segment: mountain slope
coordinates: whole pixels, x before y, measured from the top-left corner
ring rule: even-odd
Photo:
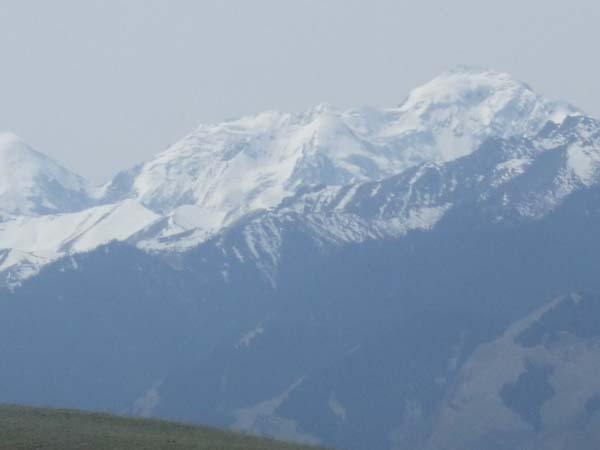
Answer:
[[[33,216],[12,216],[0,221],[0,248],[7,249],[0,252],[0,275],[5,285],[11,287],[18,286],[22,280],[37,274],[40,267],[65,255],[90,251],[115,240],[124,241],[158,220],[159,216],[133,200],[127,200],[119,203],[90,207],[79,212]]]
[[[276,208],[249,216],[216,237],[220,250],[231,258],[254,261],[268,277],[274,277],[285,241],[295,239],[294,234],[298,228],[316,244],[324,248],[368,241],[398,239],[413,231],[433,230],[447,216],[464,223],[509,225],[536,221],[551,213],[568,199],[578,193],[597,188],[600,183],[600,122],[585,116],[569,116],[559,125],[550,123],[536,135],[529,138],[490,138],[476,151],[469,155],[446,163],[425,163],[383,180],[343,186],[330,186],[309,188],[286,199]],[[289,233],[291,223],[294,231]]]
[[[479,214],[465,215],[465,211],[485,211],[485,203],[478,206],[478,197],[448,212],[431,230],[414,230],[398,237],[344,243],[315,239],[314,231],[298,219],[281,222],[281,245],[272,284],[263,275],[245,245],[247,221],[235,224],[222,236],[169,259],[117,243],[52,264],[12,294],[0,296],[0,349],[5,367],[1,372],[2,399],[146,414],[239,429],[345,448],[420,448],[430,436],[435,416],[461,369],[479,345],[497,338],[504,329],[560,293],[581,290],[600,292],[597,268],[600,264],[600,190],[595,185],[575,191],[547,214],[535,219],[494,222]]]
[[[584,450],[596,449],[600,435],[600,407],[600,384],[596,375],[599,367],[600,335],[597,319],[600,313],[600,300],[596,295],[573,295],[558,299],[514,324],[495,340],[481,346],[463,366],[457,380],[440,409],[428,447],[434,449],[476,448],[482,445],[490,449],[503,449],[508,447],[556,449],[573,448]],[[479,424],[476,428],[471,425],[475,422]]]
[[[600,264],[600,240],[597,232],[600,214],[600,199],[598,189],[578,192],[548,215],[533,222],[499,223],[464,221],[462,211],[452,212],[431,231],[410,233],[401,238],[324,248],[312,245],[289,223],[276,279],[278,308],[264,312],[263,316],[216,349],[209,359],[189,363],[190,368],[173,372],[161,387],[156,415],[197,420],[299,439],[319,437],[326,444],[344,448],[416,449],[425,443],[439,406],[460,369],[477,346],[496,337],[506,327],[560,293],[580,289],[597,292],[600,288],[595,268]],[[230,286],[231,297],[244,297],[239,284]],[[230,266],[230,277],[236,280],[234,264]]]
[[[511,341],[519,321],[531,319],[548,300],[570,292],[600,292],[600,122],[559,103],[549,102],[506,75],[482,70],[462,69],[448,72],[414,91],[399,108],[339,111],[325,105],[299,115],[268,113],[201,128],[156,158],[116,177],[90,207],[78,211],[6,218],[0,224],[0,264],[14,290],[0,290],[0,401],[97,409],[196,422],[351,449],[403,450],[500,446],[531,450],[538,433],[579,436],[594,425],[596,381],[588,382],[573,411],[590,406],[592,413],[546,416],[543,408],[555,392],[578,393],[554,381],[552,373],[570,373],[552,349]],[[481,380],[512,351],[513,370],[475,400],[469,394],[469,380]],[[551,313],[525,340],[561,340],[567,326]],[[481,411],[489,407],[512,426],[497,430]],[[575,335],[572,349],[597,346],[596,335]],[[568,306],[564,317],[582,316]],[[595,306],[582,310],[597,320]],[[531,364],[520,357],[558,364]],[[455,428],[474,441],[452,435]],[[469,420],[480,433],[467,430]],[[582,321],[584,331],[594,327]]]

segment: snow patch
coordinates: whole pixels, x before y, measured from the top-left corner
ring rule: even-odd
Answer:
[[[154,410],[160,402],[160,388],[164,380],[159,380],[140,398],[136,401],[133,407],[132,412],[134,416],[142,417],[146,418],[151,416]]]
[[[264,329],[261,323],[252,330],[247,333],[239,339],[235,346],[236,349],[239,349],[243,347],[249,347],[252,341],[256,339],[259,336],[264,333]]]
[[[586,186],[590,186],[595,183],[600,161],[600,150],[596,149],[584,148],[578,145],[573,145],[568,148],[567,153],[567,160],[568,168],[573,175],[582,183]]]
[[[347,419],[347,414],[346,410],[343,406],[337,399],[334,392],[332,391],[329,397],[328,401],[328,405],[331,411],[340,421],[345,422]]]
[[[234,413],[235,421],[231,428],[234,430],[244,432],[255,434],[264,434],[279,439],[312,445],[319,445],[320,439],[301,430],[296,422],[293,420],[277,416],[277,410],[289,396],[290,393],[303,382],[303,379],[299,379],[278,395],[270,399],[247,408],[238,409]]]

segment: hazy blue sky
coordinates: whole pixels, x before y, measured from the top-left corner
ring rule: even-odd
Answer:
[[[71,0],[0,0],[0,129],[15,131],[40,150],[60,160],[64,165],[97,182],[160,151],[202,122],[216,121],[266,109],[297,111],[324,100],[342,106],[367,104],[392,105],[399,103],[409,90],[456,64],[475,64],[510,72],[547,96],[568,100],[595,115],[600,116],[600,90],[598,48],[600,41],[600,3],[596,0],[477,0],[389,0],[243,0],[231,1]]]

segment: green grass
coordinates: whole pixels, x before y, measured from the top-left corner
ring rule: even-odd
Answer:
[[[82,411],[45,409],[8,405],[0,405],[0,449],[5,450],[307,450],[312,447],[283,443],[205,427],[197,427],[155,420],[125,418],[106,414],[80,412]]]

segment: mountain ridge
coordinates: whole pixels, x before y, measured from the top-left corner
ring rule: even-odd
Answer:
[[[554,111],[522,84],[477,70],[446,74],[409,101],[410,118],[398,109],[341,111],[323,104],[304,116],[273,113],[205,126],[145,165],[120,175],[101,201],[81,211],[2,218],[0,230],[0,270],[11,290],[0,290],[0,401],[98,409],[196,422],[351,449],[402,450],[485,448],[492,450],[546,448],[559,435],[558,448],[592,449],[600,412],[596,379],[579,378],[570,361],[577,361],[585,374],[597,373],[599,296],[569,295],[540,315],[546,301],[573,292],[599,292],[600,238],[600,121],[578,112],[548,122]],[[459,85],[452,95],[438,86]],[[523,101],[510,102],[515,91],[523,94]],[[491,76],[488,89],[476,80]],[[472,381],[481,395],[471,396]],[[249,185],[238,181],[248,172]]]
[[[15,287],[45,264],[63,255],[92,249],[112,240],[132,241],[147,251],[172,252],[185,251],[206,241],[245,216],[278,208],[303,191],[329,185],[331,192],[343,192],[348,185],[358,190],[361,183],[376,182],[395,176],[422,164],[444,164],[476,152],[490,137],[509,139],[514,136],[532,137],[550,123],[583,114],[565,103],[546,100],[522,83],[503,73],[483,69],[461,68],[448,71],[412,91],[400,106],[392,108],[360,108],[341,110],[324,103],[299,114],[269,111],[212,125],[202,125],[186,137],[154,158],[118,174],[108,184],[95,188],[74,175],[61,173],[66,180],[74,181],[77,195],[67,189],[61,198],[77,198],[72,203],[44,209],[43,204],[54,205],[38,192],[39,201],[22,216],[16,208],[8,209],[0,226],[0,246],[10,253],[0,267],[9,285]],[[438,204],[437,210],[425,207],[408,227],[431,226],[446,207]],[[584,172],[589,153],[573,151],[572,159]],[[55,170],[50,170],[47,184],[63,186]],[[40,239],[30,237],[42,229],[55,229],[54,234]],[[127,216],[129,225],[114,227],[109,220]],[[588,181],[593,182],[594,174],[587,172]],[[511,170],[521,170],[515,160]],[[30,179],[41,180],[34,172]]]

